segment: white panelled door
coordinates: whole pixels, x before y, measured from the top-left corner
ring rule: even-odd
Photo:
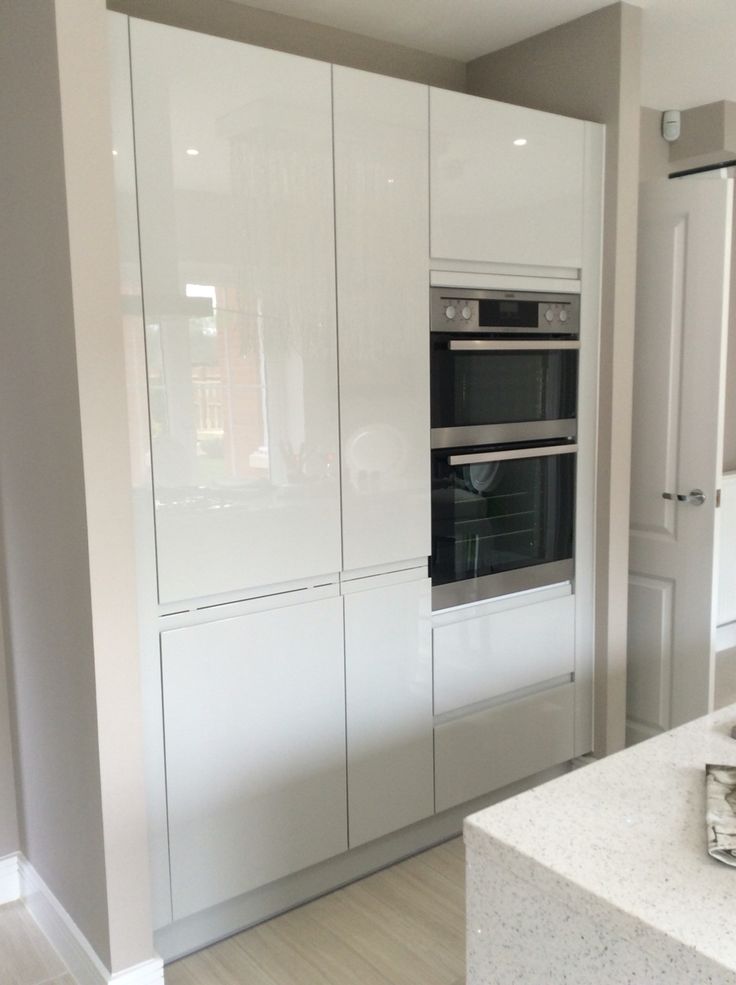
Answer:
[[[684,179],[644,183],[640,199],[631,497],[628,687],[629,741],[637,741],[708,712],[712,704],[715,607],[716,496],[722,445],[722,415],[733,189],[731,181]]]

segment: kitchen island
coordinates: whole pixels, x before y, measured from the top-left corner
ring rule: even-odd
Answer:
[[[729,736],[736,712],[733,705],[470,816],[465,822],[468,910],[468,985],[686,985],[736,985],[736,868],[711,859],[706,849],[704,764],[736,764],[736,741]]]

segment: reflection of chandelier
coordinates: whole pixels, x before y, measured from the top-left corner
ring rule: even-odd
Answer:
[[[302,140],[296,148],[292,133],[275,131],[272,126],[255,126],[230,138],[233,212],[238,236],[238,264],[237,281],[242,318],[239,322],[241,356],[246,357],[258,350],[259,337],[270,338],[272,325],[280,345],[303,357],[323,351],[325,326],[334,326],[334,312],[325,308],[324,285],[315,274],[310,258],[322,254],[313,248],[314,239],[296,225],[296,233],[288,219],[305,199],[319,199],[323,192],[322,146],[318,139],[313,141],[314,151],[310,154],[309,139]],[[324,230],[317,229],[312,236],[331,235],[332,224],[325,219]],[[263,167],[261,145],[268,142],[268,169]],[[280,240],[279,252],[264,250],[262,246]],[[274,223],[283,225],[281,237],[274,235]],[[309,133],[309,119],[305,121],[305,133]],[[294,271],[304,271],[295,280]]]

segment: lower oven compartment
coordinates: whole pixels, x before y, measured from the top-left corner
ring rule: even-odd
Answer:
[[[432,453],[432,560],[433,606],[435,610],[571,579],[573,575],[576,448],[575,443],[439,450]]]

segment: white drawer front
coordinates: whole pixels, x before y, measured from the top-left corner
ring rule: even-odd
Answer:
[[[501,611],[434,629],[434,710],[437,715],[574,672],[574,595]]]
[[[435,775],[436,811],[439,812],[573,758],[574,729],[573,712],[574,684],[566,684],[531,696],[494,707],[435,727]]]

